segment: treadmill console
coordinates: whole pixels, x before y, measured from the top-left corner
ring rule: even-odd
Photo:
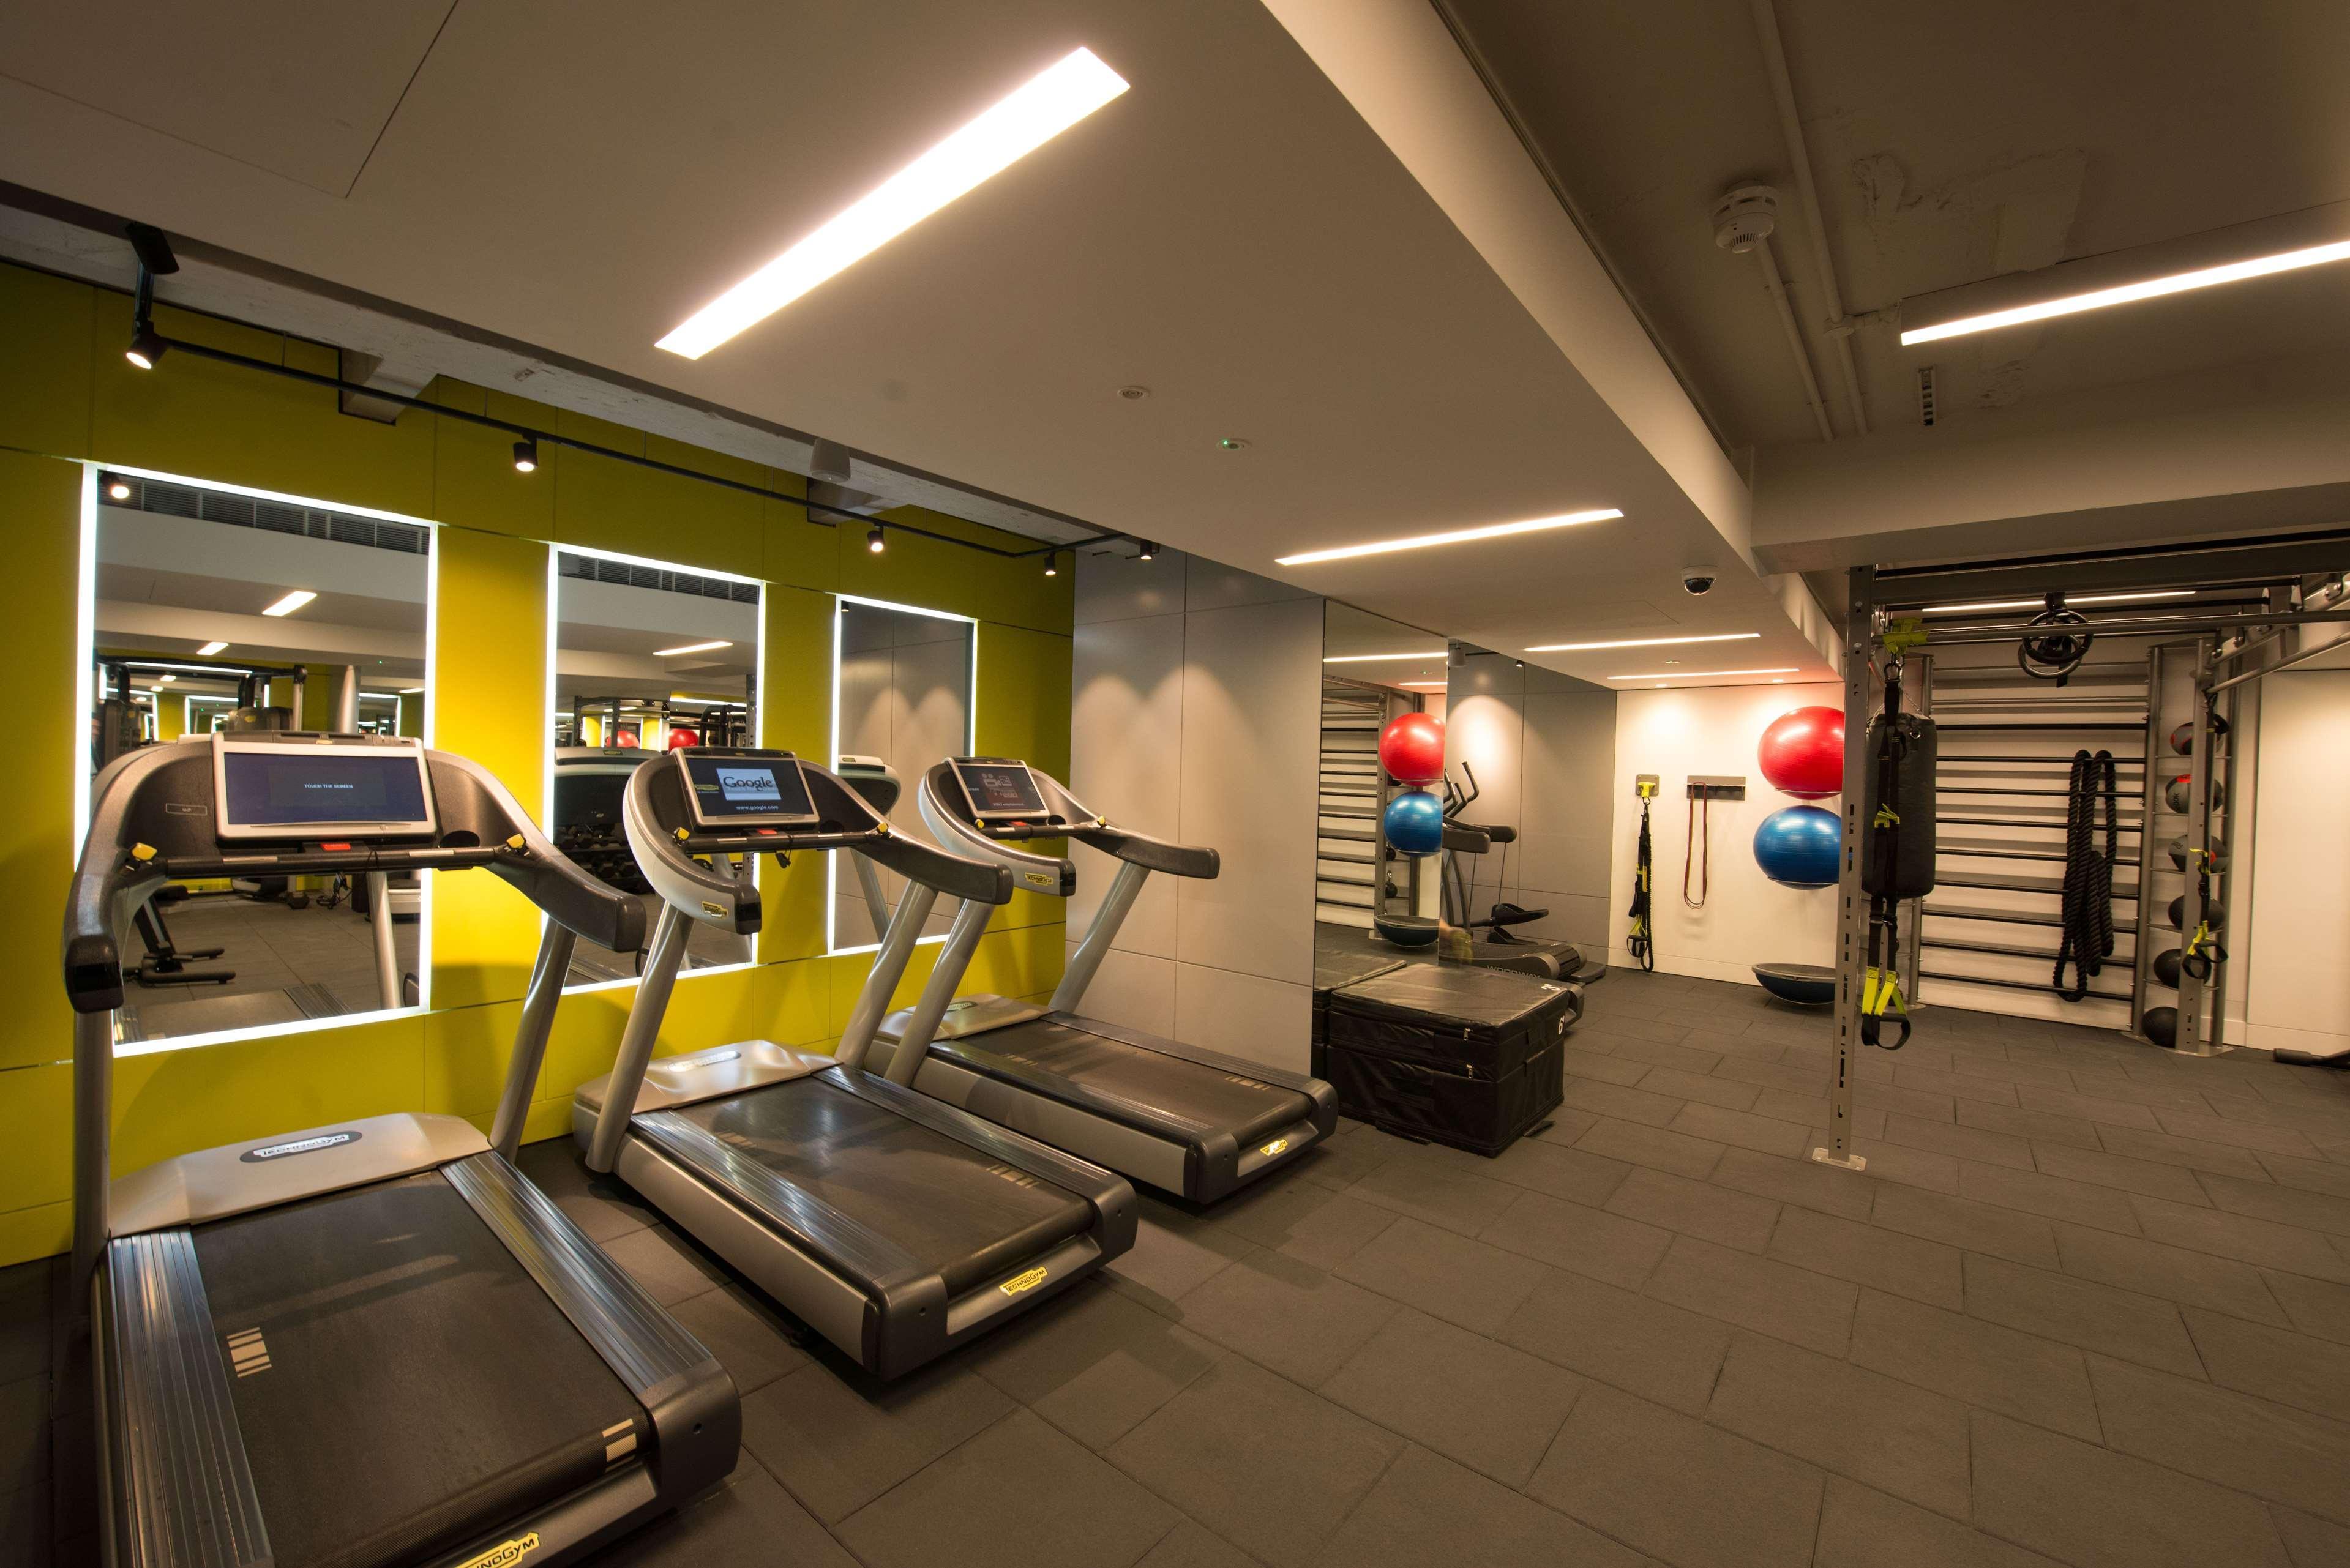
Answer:
[[[287,739],[233,738],[224,731],[212,736],[215,833],[221,840],[369,840],[436,836],[439,828],[422,742],[408,738],[313,735]]]
[[[711,754],[689,748],[671,754],[681,758],[689,786],[686,793],[696,825],[708,829],[724,830],[746,826],[805,826],[819,820],[800,761],[789,753],[742,755]]]
[[[1042,821],[1047,817],[1047,808],[1041,790],[1026,763],[1015,759],[986,758],[957,758],[950,763],[967,800],[972,818],[976,823]]]

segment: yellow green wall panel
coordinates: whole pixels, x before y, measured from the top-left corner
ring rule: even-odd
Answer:
[[[537,474],[515,472],[509,435],[415,409],[389,424],[341,415],[333,392],[181,354],[143,374],[122,360],[131,311],[126,296],[0,264],[0,511],[16,594],[0,640],[24,691],[58,698],[21,703],[14,736],[27,764],[0,781],[0,872],[14,887],[63,888],[71,871],[73,783],[87,747],[87,716],[74,711],[81,471],[81,458],[435,522],[434,742],[481,760],[532,811],[543,803],[548,541],[759,577],[768,585],[759,702],[766,742],[828,758],[834,591],[978,616],[981,747],[1021,753],[1066,773],[1071,571],[1045,580],[1038,560],[1004,561],[901,535],[880,557],[864,550],[863,525],[813,526],[795,504],[801,478],[461,382],[436,381],[432,400],[774,490],[768,499],[545,445]],[[536,910],[493,876],[438,876],[432,897],[432,1011],[126,1057],[117,1064],[117,1171],[200,1147],[364,1115],[431,1108],[489,1121],[540,925]],[[0,972],[14,1004],[0,1061],[0,1265],[62,1250],[69,1231],[70,1018],[57,969],[58,909],[38,898],[0,907]],[[806,856],[787,873],[762,868],[766,922],[755,967],[681,978],[659,1046],[666,1054],[754,1036],[828,1049],[869,967],[870,956],[822,954],[824,856]],[[633,987],[565,997],[528,1126],[534,1137],[562,1132],[574,1086],[608,1069]],[[1062,965],[1062,903],[1027,898],[997,914],[964,989],[1028,996],[1049,991]],[[157,323],[169,335],[331,374],[332,348],[161,306]],[[916,508],[888,515],[1014,549],[1025,541]],[[936,960],[936,944],[921,947],[896,1002],[910,1003]]]

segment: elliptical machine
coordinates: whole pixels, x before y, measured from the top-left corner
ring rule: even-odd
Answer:
[[[1447,772],[1444,781],[1441,894],[1445,923],[1471,931],[1472,945],[1470,962],[1477,966],[1510,970],[1550,980],[1567,980],[1586,983],[1605,976],[1604,965],[1587,963],[1578,948],[1569,942],[1517,934],[1511,929],[1547,918],[1548,909],[1528,909],[1506,900],[1496,900],[1483,918],[1473,919],[1476,877],[1463,871],[1461,855],[1484,856],[1497,844],[1503,846],[1503,867],[1505,873],[1507,846],[1517,840],[1517,829],[1505,825],[1481,826],[1462,820],[1462,814],[1482,794],[1470,763],[1460,764],[1468,786],[1464,791]]]

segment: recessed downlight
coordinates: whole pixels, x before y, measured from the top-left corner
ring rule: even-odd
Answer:
[[[788,305],[1127,91],[1129,84],[1088,50],[1080,47],[988,109],[660,339],[656,347],[689,358],[698,358]]]
[[[1607,508],[1527,520],[1307,552],[1277,558],[1276,565],[1295,566],[1442,545],[1485,540],[1621,518],[1621,510]]]

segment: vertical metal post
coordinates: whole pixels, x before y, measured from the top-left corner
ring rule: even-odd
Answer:
[[[550,1034],[556,1006],[567,977],[577,936],[557,920],[547,920],[516,1030],[507,1076],[493,1124],[490,1140],[499,1154],[511,1160],[515,1158]]]
[[[1114,941],[1118,930],[1128,915],[1150,871],[1136,862],[1123,861],[1096,916],[1067,963],[1064,976],[1047,1005],[1052,1012],[1075,1012]]]
[[[1812,1159],[1860,1171],[1866,1160],[1852,1149],[1853,1060],[1860,1044],[1863,978],[1867,951],[1869,903],[1860,883],[1866,774],[1866,731],[1870,717],[1870,673],[1876,616],[1874,566],[1850,568],[1845,651],[1846,732],[1838,917],[1836,1025],[1829,1097],[1829,1145],[1813,1149]]]
[[[113,1012],[76,1012],[74,1023],[74,1249],[68,1301],[77,1318],[91,1310],[91,1282],[110,1237],[110,1095],[114,1044]]]
[[[849,855],[873,928],[877,942],[886,938],[890,914],[890,908],[877,867],[864,856],[852,851]]]
[[[1923,898],[1902,900],[1896,914],[1900,940],[1899,983],[1910,1014],[1915,1015],[1923,1009],[1919,973],[1922,953]],[[1933,702],[1933,659],[1929,652],[1911,651],[1905,661],[1903,710],[1930,720]]]
[[[938,897],[938,889],[908,879],[901,889],[899,899],[844,1030],[837,1052],[837,1059],[848,1069],[861,1070],[897,985],[921,935]]]
[[[2227,726],[2227,759],[2221,773],[2221,797],[2231,814],[2241,814],[2237,799],[2237,762],[2241,737],[2239,706],[2240,688],[2230,689],[2224,717]],[[2226,1005],[2230,985],[2230,961],[2215,958],[2212,968],[2211,996],[2212,1042],[2218,1049],[2226,1050]],[[2231,832],[2225,836],[2233,846],[2229,853],[2229,875],[2232,875],[2238,851],[2250,852],[2242,834]],[[2216,902],[2223,913],[2230,908],[2227,891],[2231,884],[2221,880]],[[2230,825],[2241,821],[2240,815],[2230,815]]]
[[[366,872],[380,1007],[388,1010],[400,1008],[403,1002],[398,970],[395,927],[390,902],[388,874],[381,871]]]
[[[975,900],[965,900],[938,956],[932,975],[908,1017],[887,1074],[891,1081],[910,1087],[948,1006],[951,1002],[976,947],[983,936],[993,907]]]
[[[691,922],[673,906],[664,901],[655,927],[651,959],[639,982],[638,992],[629,1014],[613,1070],[606,1081],[606,1095],[586,1161],[589,1168],[600,1174],[611,1173],[629,1124],[686,946]]]
[[[2134,948],[2130,1030],[2143,1039],[2156,930],[2154,918],[2155,856],[2160,851],[2156,831],[2160,803],[2163,736],[2160,722],[2164,645],[2156,644],[2148,649],[2141,810],[2139,820],[2139,867],[2137,930]]]
[[[2186,835],[2188,848],[2182,898],[2180,937],[2182,952],[2202,919],[2201,853],[2209,845],[2210,807],[2210,736],[2205,694],[2213,674],[2215,641],[2208,633],[2197,640],[2189,689],[2191,741],[2189,753]],[[2174,1047],[2178,1054],[2204,1056],[2217,1054],[2205,1038],[2203,1020],[2205,985],[2182,967]]]

